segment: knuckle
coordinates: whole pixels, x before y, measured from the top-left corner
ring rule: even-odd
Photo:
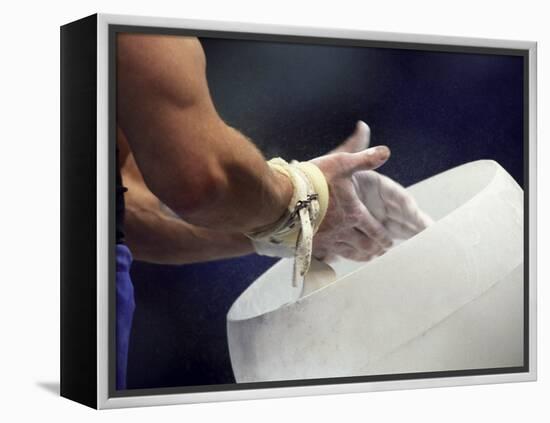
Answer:
[[[372,250],[374,246],[374,243],[368,238],[362,238],[359,243],[360,248],[364,250]]]

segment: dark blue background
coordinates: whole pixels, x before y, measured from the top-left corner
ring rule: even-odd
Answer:
[[[214,39],[202,39],[208,62],[207,72],[212,98],[223,118],[251,138],[267,157],[282,156],[287,159],[305,160],[320,155],[334,147],[350,133],[358,119],[366,120],[372,130],[372,144],[388,144],[392,151],[392,158],[380,171],[406,186],[460,164],[479,159],[495,159],[523,186],[523,58],[516,56],[432,52],[392,49],[344,47]],[[273,263],[273,259],[252,255],[237,259],[183,266],[161,266],[135,262],[132,269],[137,305],[130,345],[128,380],[128,388],[146,388],[227,383],[234,382],[227,348],[225,316],[232,303],[252,281]]]

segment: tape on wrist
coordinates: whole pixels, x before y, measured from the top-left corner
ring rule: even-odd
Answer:
[[[267,162],[271,169],[287,176],[290,180],[294,189],[292,197],[285,213],[277,222],[264,228],[245,234],[250,238],[257,253],[261,255],[284,257],[294,257],[293,286],[297,286],[298,282],[302,282],[309,269],[311,260],[313,236],[317,231],[327,211],[329,195],[327,182],[321,170],[312,163],[295,161],[288,163],[280,158],[274,158]]]

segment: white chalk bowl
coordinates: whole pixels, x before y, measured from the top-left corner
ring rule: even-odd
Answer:
[[[292,262],[287,259],[281,260],[261,276],[235,301],[227,315],[228,344],[236,382],[249,382],[491,368],[523,366],[523,191],[507,172],[494,161],[477,161],[449,170],[407,188],[423,210],[433,217],[435,223],[423,232],[393,248],[383,256],[367,263],[340,261],[333,265],[337,275],[332,279],[325,269],[313,269],[308,277],[315,281],[314,288],[296,301],[296,291],[291,285]]]

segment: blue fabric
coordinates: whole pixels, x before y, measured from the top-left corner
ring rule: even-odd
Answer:
[[[134,292],[134,288],[130,276],[130,269],[133,259],[130,250],[124,244],[117,244],[116,247],[116,356],[117,360],[116,365],[116,389],[121,390],[126,389],[127,361],[130,335],[135,307]]]

